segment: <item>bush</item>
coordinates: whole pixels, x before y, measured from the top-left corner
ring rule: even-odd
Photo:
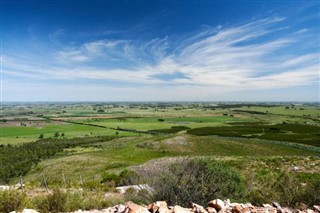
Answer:
[[[304,200],[302,200],[310,206],[314,205],[315,204],[319,204],[320,202],[320,179],[318,179],[313,182],[311,182],[308,184],[307,185],[305,192],[303,196]]]
[[[119,187],[121,185],[130,185],[135,184],[136,180],[140,177],[139,176],[136,172],[131,170],[126,169],[122,171],[119,176],[119,185],[118,183]]]
[[[96,209],[101,209],[121,203],[125,201],[119,196],[112,196],[107,199],[105,197],[105,193],[88,191],[68,192],[63,192],[56,189],[51,195],[43,196],[39,196],[33,197],[31,201],[33,204],[31,207],[41,212],[47,213],[49,212],[53,213],[58,212],[66,212],[75,211],[79,209],[85,210]]]
[[[244,183],[241,177],[234,170],[227,166],[218,162],[211,158],[189,158],[169,165],[167,171],[162,169],[154,171],[148,171],[148,174],[143,175],[147,179],[144,181],[156,191],[149,198],[149,202],[157,200],[163,200],[167,201],[169,205],[185,205],[192,201],[201,205],[206,205],[208,200],[215,198],[225,199],[230,197],[234,200],[240,201],[245,197]],[[148,196],[148,194],[144,194],[144,196]]]
[[[131,201],[138,204],[143,204],[148,203],[149,199],[145,196],[144,195],[148,193],[145,189],[137,190],[134,189],[134,188],[131,188],[127,189],[125,194],[124,195],[125,200],[127,201]]]
[[[254,205],[261,205],[264,203],[270,203],[273,201],[277,201],[283,206],[296,207],[296,204],[299,202],[305,203],[311,206],[315,204],[320,202],[320,180],[310,181],[304,179],[307,183],[303,185],[297,174],[289,173],[286,171],[274,171],[266,169],[256,171],[255,176],[249,175],[251,174],[246,175],[247,179],[247,187],[248,195],[247,199],[251,201]]]
[[[0,212],[7,213],[17,210],[22,209],[23,207],[24,202],[26,202],[26,196],[25,194],[15,190],[11,190],[7,191],[0,191]]]
[[[67,193],[57,189],[55,189],[52,194],[50,194],[43,198],[44,197],[38,197],[33,200],[34,205],[36,209],[42,212],[50,212],[54,213],[63,212],[67,210],[66,208],[67,198]]]
[[[107,173],[107,172],[103,174],[102,177],[101,183],[105,183],[111,187],[118,185],[120,181],[120,179],[119,175],[112,173]]]

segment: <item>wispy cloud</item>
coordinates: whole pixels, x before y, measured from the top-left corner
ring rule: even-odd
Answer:
[[[176,89],[187,86],[191,90],[203,91],[209,88],[218,88],[221,92],[230,91],[284,88],[303,85],[314,85],[319,79],[319,52],[312,50],[303,50],[304,36],[308,36],[308,30],[303,29],[297,34],[280,33],[279,36],[269,36],[288,29],[287,25],[283,24],[285,18],[274,17],[250,21],[234,26],[225,27],[221,26],[210,28],[187,37],[182,40],[174,39],[169,36],[164,38],[156,38],[147,41],[135,40],[115,40],[108,39],[89,41],[76,46],[65,47],[54,53],[55,58],[51,59],[40,64],[32,63],[33,58],[17,59],[10,58],[10,55],[3,57],[3,73],[8,76],[35,79],[60,79],[77,80],[82,79],[115,81],[117,82],[139,84],[150,86],[155,85],[159,86],[166,85]],[[315,37],[314,45],[319,46]]]

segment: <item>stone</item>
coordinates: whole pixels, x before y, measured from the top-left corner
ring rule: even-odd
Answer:
[[[225,207],[229,207],[231,204],[230,199],[228,199],[224,201],[224,203]]]
[[[196,213],[208,213],[206,209],[204,207],[197,204],[191,202],[190,204],[190,208],[191,207],[193,212]]]
[[[283,208],[284,212],[287,213],[292,213],[292,210],[289,208]]]
[[[216,209],[213,207],[207,207],[206,209],[208,213],[217,213]]]
[[[21,212],[24,213],[40,213],[38,211],[31,209],[25,209]]]
[[[234,205],[231,211],[233,213],[241,213],[241,211],[243,208],[238,204],[239,205]]]
[[[173,207],[173,211],[171,212],[176,213],[190,213],[191,211],[189,209],[181,207],[176,205],[176,206]]]
[[[251,209],[248,207],[244,207],[246,208],[243,208],[239,211],[242,213],[251,213]]]
[[[127,213],[149,213],[148,209],[139,205],[136,204],[132,202],[128,202],[124,211],[122,212]]]
[[[155,213],[167,213],[169,210],[166,202],[164,201],[158,201],[154,203],[148,205],[147,208],[150,211],[148,212]]]
[[[208,204],[209,207],[213,207],[214,208],[218,211],[219,211],[225,207],[224,203],[223,201],[219,199],[215,199],[215,200],[210,201]]]
[[[316,212],[320,213],[320,205],[314,205],[313,208]]]
[[[296,172],[300,171],[300,168],[298,166],[294,166],[294,168],[293,166],[291,170],[294,172]]]
[[[118,205],[117,205],[113,207],[114,211],[110,211],[116,213],[121,213],[125,211],[126,208],[127,207],[121,204],[120,204]]]
[[[281,206],[280,204],[276,202],[272,202],[272,206],[276,208],[277,209],[277,213],[285,213],[285,211]]]
[[[308,205],[304,203],[300,202],[297,204],[297,208],[301,210],[307,210],[308,209]]]
[[[10,190],[10,186],[6,185],[0,185],[0,191],[5,191]]]

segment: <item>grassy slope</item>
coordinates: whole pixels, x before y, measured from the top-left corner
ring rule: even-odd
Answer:
[[[240,139],[222,138],[210,136],[190,136],[178,134],[174,136],[148,136],[131,133],[119,132],[119,136],[130,135],[140,136],[138,137],[120,138],[113,141],[99,144],[95,147],[70,149],[56,157],[42,162],[32,170],[25,180],[38,180],[40,173],[45,173],[49,182],[53,179],[61,182],[62,171],[69,179],[79,180],[80,173],[85,179],[99,178],[104,171],[118,171],[129,166],[141,164],[149,160],[166,157],[197,155],[206,155],[224,159],[231,158],[238,162],[248,158],[274,158],[274,156],[289,156],[290,160],[294,156],[307,156],[320,155],[318,153],[285,146],[278,144],[266,143],[262,141],[253,139]],[[175,110],[173,107],[159,110],[152,109],[126,108],[113,108],[104,113],[98,113],[90,106],[69,106],[57,108],[52,107],[47,108],[31,109],[36,113],[41,113],[53,117],[60,117],[63,109],[67,112],[63,114],[63,119],[72,119],[78,116],[83,117],[80,121],[117,128],[117,127],[144,130],[169,128],[173,126],[187,126],[191,128],[223,126],[229,126],[233,123],[260,122],[270,124],[286,122],[297,122],[301,124],[309,122],[316,126],[320,123],[302,115],[309,114],[312,119],[317,119],[319,115],[319,109],[314,107],[303,107],[304,110],[287,109],[283,106],[279,107],[247,107],[211,110],[195,109],[187,109]],[[52,137],[55,131],[66,133],[66,137],[92,135],[114,135],[116,131],[97,127],[72,124],[66,125],[49,125],[42,128],[26,127],[6,127],[1,129],[0,143],[13,143],[26,142],[37,139],[40,133],[44,133],[46,137]],[[130,118],[125,121],[117,119],[102,119],[94,120],[88,115],[97,116],[128,117],[132,116],[149,117],[151,118]],[[264,112],[268,110],[269,114],[253,114],[242,112],[235,113],[232,109],[246,110]],[[238,117],[222,116],[211,116],[207,114],[231,114],[238,115]],[[166,122],[159,122],[157,118],[162,118]],[[301,138],[304,135],[296,135]],[[11,112],[16,113],[17,109]]]
[[[44,161],[34,168],[25,179],[28,181],[37,181],[41,173],[45,173],[49,180],[59,182],[63,173],[74,181],[78,181],[80,174],[86,179],[99,178],[105,171],[118,171],[130,166],[141,164],[149,160],[165,157],[188,156],[202,156],[229,157],[253,157],[292,156],[315,156],[320,153],[298,149],[277,144],[273,144],[263,143],[258,140],[236,139],[214,137],[210,136],[198,137],[181,134],[173,137],[163,136],[149,136],[139,137],[121,138],[106,142],[97,144],[99,148],[93,149],[77,149],[69,150],[63,155],[57,156],[56,158]]]

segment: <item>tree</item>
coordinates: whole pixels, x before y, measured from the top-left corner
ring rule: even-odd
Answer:
[[[39,139],[43,139],[44,138],[44,134],[42,132],[39,136]]]
[[[55,132],[54,135],[55,138],[58,138],[60,136],[59,132]]]

